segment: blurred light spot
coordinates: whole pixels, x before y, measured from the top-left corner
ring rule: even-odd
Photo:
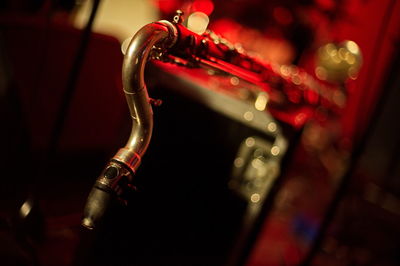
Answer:
[[[341,83],[345,82],[348,78],[355,79],[357,78],[357,75],[362,63],[362,56],[357,44],[354,42],[348,40],[338,44],[333,43],[329,43],[325,45],[318,49],[318,55],[317,64],[318,66],[315,70],[317,77],[322,80],[326,80],[331,81],[337,83]]]
[[[210,75],[215,75],[215,70],[211,69],[209,69],[208,71],[207,69],[207,74]]]
[[[332,58],[333,57],[337,56],[337,52],[336,48],[331,49],[329,50],[329,54]]]
[[[333,63],[337,64],[341,63],[342,60],[341,59],[339,56],[338,52],[336,51],[338,50],[333,50],[330,55],[332,59]]]
[[[296,85],[300,85],[301,83],[301,79],[299,75],[294,75],[292,78],[292,82]]]
[[[324,47],[326,48],[324,48],[327,54],[330,55],[336,51],[336,48],[334,44],[333,43],[329,43]]]
[[[250,121],[252,121],[254,117],[254,114],[252,112],[248,111],[246,112],[245,112],[243,116],[245,120]]]
[[[289,67],[285,65],[283,65],[280,67],[280,71],[283,76],[288,76],[290,74]]]
[[[345,60],[347,55],[348,54],[349,54],[348,50],[347,52],[346,49],[342,48],[339,48],[338,53],[339,57],[341,60]]]
[[[277,146],[273,146],[271,149],[271,153],[274,157],[275,156],[279,155],[280,152],[280,148]]]
[[[348,64],[352,65],[356,63],[356,59],[354,55],[350,53],[347,53],[346,56],[345,60],[346,60]]]
[[[214,9],[214,5],[212,1],[210,0],[195,0],[193,4],[192,5],[193,10],[197,11],[202,12],[207,15],[210,15]]]
[[[256,203],[260,201],[260,195],[258,193],[254,193],[253,195],[252,193],[250,200],[251,198],[251,202]]]
[[[271,132],[275,132],[277,128],[277,127],[276,123],[272,122],[269,122],[267,126],[267,129]]]
[[[232,85],[237,86],[239,83],[239,78],[234,76],[235,77],[231,77],[230,82]]]
[[[251,137],[250,137],[246,139],[245,142],[245,143],[247,147],[251,147],[254,146],[255,142],[255,139]]]
[[[356,54],[360,53],[358,45],[353,41],[347,41],[345,45],[346,45],[347,48],[351,53]]]
[[[24,217],[28,216],[32,208],[31,202],[29,201],[25,201],[21,207],[20,210],[20,216],[24,218]]]
[[[301,112],[302,113],[297,114],[295,118],[295,124],[298,126],[302,125],[305,121],[307,117],[305,113]]]
[[[209,19],[207,15],[205,13],[201,12],[195,12],[191,14],[190,15],[187,20],[187,28],[192,31],[200,35],[204,33],[205,32],[207,28],[209,23]]]
[[[157,0],[156,3],[161,12],[166,13],[171,13],[175,11],[177,9],[179,9],[180,3],[179,1],[175,0]]]
[[[315,72],[316,76],[321,80],[326,80],[327,78],[327,70],[326,72],[325,68],[318,66],[317,68],[316,66]]]
[[[264,111],[267,105],[268,101],[268,95],[265,93],[259,93],[255,102],[255,108],[260,111]]]
[[[242,44],[240,43],[235,43],[234,45],[234,49],[235,49],[240,53],[244,53],[245,49],[244,49]]]
[[[235,159],[234,162],[234,166],[238,168],[242,167],[244,163],[244,162],[243,158],[239,157]]]

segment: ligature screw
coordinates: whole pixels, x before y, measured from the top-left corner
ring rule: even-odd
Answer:
[[[175,15],[173,18],[173,23],[178,24],[182,23],[183,22],[183,18],[184,12],[180,10],[176,10]]]

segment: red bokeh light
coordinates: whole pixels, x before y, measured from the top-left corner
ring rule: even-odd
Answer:
[[[181,1],[177,0],[155,0],[154,2],[155,6],[157,6],[161,13],[168,14],[175,12],[175,10],[179,9],[181,5]]]
[[[210,0],[197,0],[193,2],[192,7],[193,11],[197,11],[202,12],[209,16],[212,12],[214,9],[214,3]]]

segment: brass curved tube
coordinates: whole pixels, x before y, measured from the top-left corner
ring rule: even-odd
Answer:
[[[140,162],[140,159],[145,152],[151,139],[153,126],[153,113],[144,78],[145,67],[150,55],[151,51],[155,45],[160,49],[173,45],[177,37],[177,33],[175,27],[169,21],[159,21],[145,26],[138,31],[132,39],[125,54],[122,71],[123,86],[133,123],[131,134],[127,143],[114,157],[114,159],[123,163],[130,167],[133,172],[135,172]]]
[[[97,179],[88,197],[84,210],[82,222],[83,226],[89,229],[93,229],[102,221],[105,214],[108,210],[110,204],[113,199],[112,195],[116,194],[119,198],[123,198],[125,188],[119,182],[126,179],[131,183],[135,172],[139,166],[141,158],[147,149],[152,135],[153,123],[153,113],[144,78],[145,67],[151,55],[151,50],[156,49],[158,53],[168,48],[176,42],[177,36],[177,31],[174,25],[167,21],[159,21],[145,26],[138,31],[132,39],[125,54],[122,71],[123,86],[133,123],[131,134],[127,143],[124,148],[120,149],[117,153],[110,161],[103,172]]]

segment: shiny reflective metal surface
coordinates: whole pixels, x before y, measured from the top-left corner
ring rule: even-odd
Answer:
[[[115,159],[127,165],[134,172],[139,164],[139,160],[135,160],[135,157],[141,158],[148,146],[151,138],[153,126],[153,115],[149,97],[144,79],[144,75],[145,67],[150,55],[151,51],[156,44],[158,48],[162,49],[174,43],[176,36],[176,31],[170,22],[163,21],[150,24],[142,28],[132,39],[125,54],[122,73],[123,86],[133,123],[133,126],[130,137],[125,147],[119,151]]]
[[[114,194],[124,202],[124,194],[126,189],[126,185],[131,183],[135,172],[140,164],[141,158],[146,151],[152,135],[153,125],[153,114],[151,104],[144,79],[144,71],[152,50],[157,49],[159,53],[171,45],[176,41],[177,33],[172,23],[165,21],[161,21],[146,25],[133,37],[125,53],[122,72],[123,85],[126,98],[132,119],[132,130],[128,141],[124,148],[120,149],[110,162],[103,174],[97,179],[89,196],[85,207],[82,221],[82,225],[89,229],[94,229],[106,213],[111,202]],[[106,177],[107,170],[111,167],[115,167],[115,169],[119,169],[112,178]],[[119,184],[123,181],[122,185]]]

